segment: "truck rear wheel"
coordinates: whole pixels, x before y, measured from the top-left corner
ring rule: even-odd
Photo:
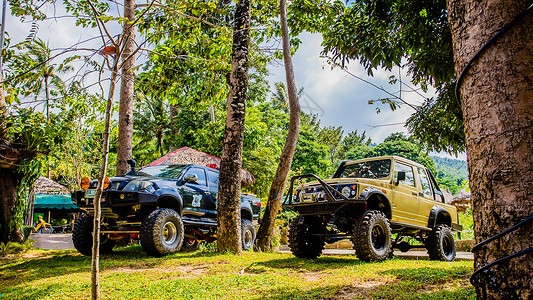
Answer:
[[[82,254],[86,256],[92,256],[93,235],[92,237],[93,229],[93,218],[87,214],[84,214],[79,217],[74,225],[74,228],[72,234],[72,239],[74,247]],[[100,245],[99,252],[103,254],[112,252],[113,247],[114,248],[116,241],[108,238],[107,235],[100,235]]]
[[[195,239],[188,238],[184,238],[181,249],[179,250],[182,252],[194,252],[198,250],[201,242]]]
[[[435,226],[429,236],[426,242],[426,248],[429,255],[430,260],[453,261],[456,255],[456,247],[454,239],[449,226],[442,224],[438,224],[440,225]]]
[[[241,221],[242,225],[241,229],[242,239],[242,247],[243,251],[250,251],[253,246],[255,239],[256,235],[255,228],[253,224],[250,220],[245,219]]]
[[[291,224],[289,230],[289,246],[293,254],[297,257],[311,259],[316,258],[321,255],[325,242],[318,236],[312,234],[317,234],[321,232],[322,224],[315,222],[311,222],[311,224],[307,224],[304,222],[300,222],[301,217],[294,220]]]
[[[162,256],[178,252],[181,248],[184,236],[184,230],[183,223],[180,216],[176,211],[166,208],[154,210],[142,223],[140,231],[140,239],[142,248],[148,255],[157,256]]]
[[[375,210],[369,210],[363,214],[358,223],[354,227],[353,236],[353,244],[358,258],[363,261],[382,261],[391,257],[392,247],[390,223],[383,212]]]

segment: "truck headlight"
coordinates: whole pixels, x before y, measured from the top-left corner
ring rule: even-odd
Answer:
[[[146,181],[137,181],[133,180],[135,181],[131,181],[121,190],[124,191],[143,191],[148,189],[153,186],[153,183]]]
[[[349,198],[351,195],[351,188],[348,186],[346,186],[342,188],[341,193],[347,198]]]

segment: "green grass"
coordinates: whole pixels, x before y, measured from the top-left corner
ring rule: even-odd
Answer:
[[[472,269],[472,261],[460,261],[451,263],[396,259],[380,263],[364,263],[352,256],[326,256],[313,260],[298,259],[290,254],[268,253],[246,253],[241,256],[212,253],[182,253],[160,258],[147,257],[138,246],[117,249],[110,255],[102,255],[100,263],[101,299],[338,299],[475,299],[475,292],[468,282]],[[0,258],[0,299],[86,299],[90,297],[90,258],[82,256],[72,250],[54,251],[32,250],[21,255]]]

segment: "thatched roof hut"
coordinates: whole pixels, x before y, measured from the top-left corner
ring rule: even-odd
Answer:
[[[62,185],[52,180],[42,176],[36,180],[34,188],[34,193],[37,194],[70,194],[70,193],[69,189]]]
[[[470,196],[471,198],[471,192],[466,190],[466,187],[464,187],[459,191],[457,192],[453,199],[451,203],[452,205],[456,206],[459,212],[463,212],[467,210],[471,205],[471,201]]]
[[[162,165],[183,164],[193,164],[205,166],[215,168],[219,168],[221,159],[189,147],[182,147],[182,148],[175,150],[156,160],[148,164],[148,166]],[[252,184],[255,182],[254,176],[249,172],[241,168],[241,184],[244,186]]]

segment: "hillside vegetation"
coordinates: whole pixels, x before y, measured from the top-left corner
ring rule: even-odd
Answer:
[[[454,195],[465,185],[468,180],[468,175],[467,162],[463,160],[446,158],[439,157],[435,156],[431,156],[431,158],[434,162],[435,167],[437,171],[436,178],[441,188],[444,189],[448,188],[453,195]]]

